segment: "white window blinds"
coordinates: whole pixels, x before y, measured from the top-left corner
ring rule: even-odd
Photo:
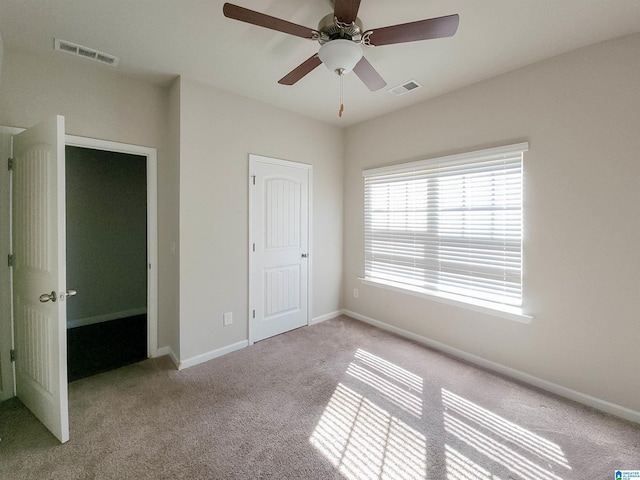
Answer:
[[[482,300],[503,305],[520,306],[522,293],[522,158],[529,145],[525,143],[505,147],[363,171],[365,186],[365,278],[425,292],[434,292]]]

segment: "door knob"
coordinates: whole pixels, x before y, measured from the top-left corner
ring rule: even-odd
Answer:
[[[50,292],[52,293],[47,293],[40,295],[39,300],[40,302],[45,303],[49,301],[56,302],[57,296],[55,291]]]
[[[303,253],[302,256],[302,258],[308,258],[308,254],[307,253]]]
[[[77,293],[77,291],[72,289],[70,289],[65,292],[60,293],[59,296],[60,301],[63,302],[68,297],[75,296]]]

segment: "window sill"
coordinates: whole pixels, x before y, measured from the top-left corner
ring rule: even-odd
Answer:
[[[406,294],[439,302],[468,309],[482,313],[515,321],[520,323],[527,324],[531,323],[533,317],[523,313],[521,308],[496,304],[480,300],[470,299],[456,295],[451,294],[431,292],[417,287],[414,288],[392,282],[359,278],[362,284],[373,286],[400,293]]]

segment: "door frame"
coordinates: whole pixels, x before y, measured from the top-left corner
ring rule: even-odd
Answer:
[[[71,146],[136,155],[146,157],[147,191],[147,322],[147,357],[152,358],[158,356],[158,239],[157,216],[157,150],[154,148],[65,134],[65,146]],[[10,361],[10,352],[14,347],[13,306],[11,297],[5,303],[4,298],[0,298],[0,366],[1,370],[0,401],[14,397],[16,392],[15,377],[15,364]],[[11,271],[6,262],[1,259],[3,264],[0,283],[3,292],[13,292]],[[11,192],[9,188],[0,200],[0,222],[5,220],[5,210],[10,212],[11,204]],[[5,247],[4,243],[9,242],[6,246],[11,252],[11,223],[9,214],[6,219],[8,223],[7,238],[0,238],[0,247]],[[25,130],[24,128],[0,126],[0,134],[15,135]],[[1,186],[9,186],[9,175],[4,173],[7,168],[0,165],[4,171],[0,177]]]
[[[248,344],[252,346],[255,342],[254,333],[252,330],[252,313],[253,309],[255,292],[252,286],[254,275],[253,246],[255,234],[253,224],[253,208],[255,202],[253,184],[255,176],[254,173],[254,165],[257,163],[269,164],[306,170],[308,174],[308,250],[307,273],[307,287],[306,291],[307,299],[307,326],[311,324],[312,300],[311,296],[312,288],[312,263],[314,258],[312,245],[313,207],[312,201],[313,197],[312,189],[313,185],[313,165],[278,159],[255,154],[249,154],[249,177],[248,182],[249,197],[248,220],[248,243],[247,247],[248,257],[248,309],[247,314],[248,336]]]

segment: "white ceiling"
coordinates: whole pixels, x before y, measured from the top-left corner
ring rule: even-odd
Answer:
[[[6,50],[46,51],[53,55],[68,55],[53,50],[54,36],[120,57],[117,71],[165,85],[178,74],[335,125],[347,126],[561,53],[600,41],[640,31],[640,0],[362,0],[359,13],[364,30],[456,13],[461,17],[458,32],[450,38],[364,49],[365,55],[391,87],[414,79],[424,86],[398,98],[384,89],[371,93],[353,73],[345,77],[345,115],[338,119],[339,95],[339,77],[321,65],[294,86],[281,86],[276,81],[318,50],[318,43],[225,18],[222,13],[223,0],[0,0],[0,30]],[[231,0],[235,4],[316,29],[319,20],[333,10],[329,0]],[[91,68],[112,68],[77,58]]]

